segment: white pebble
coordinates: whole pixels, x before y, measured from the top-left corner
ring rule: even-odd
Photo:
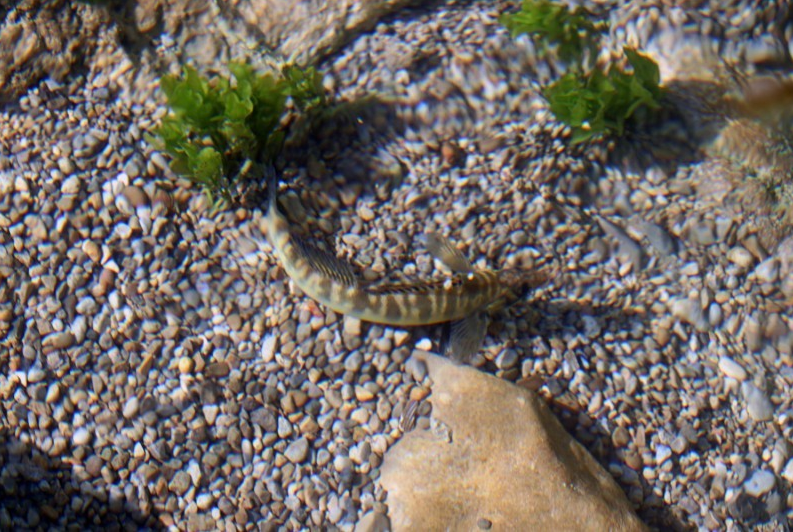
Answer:
[[[727,257],[729,261],[733,263],[742,268],[747,268],[751,266],[754,261],[754,258],[750,252],[744,248],[739,246],[736,246],[728,251]]]
[[[752,420],[760,422],[765,421],[769,421],[773,418],[774,410],[773,405],[768,398],[765,393],[758,388],[750,381],[744,381],[741,386],[742,393],[747,404],[747,411]]]
[[[790,483],[793,484],[793,457],[787,463],[782,473],[782,477]]]
[[[91,434],[85,427],[77,428],[72,437],[73,444],[76,446],[80,446],[88,444],[91,440]]]
[[[745,369],[731,358],[723,355],[719,360],[718,365],[719,369],[727,376],[734,379],[742,382],[742,381],[746,380],[747,376]]]
[[[420,350],[427,351],[431,351],[432,349],[432,341],[428,338],[424,337],[426,338],[421,338],[416,344],[416,348]]]
[[[125,419],[130,419],[137,415],[139,408],[139,401],[137,396],[131,396],[126,402],[123,409],[122,414]]]
[[[747,495],[757,498],[772,490],[775,484],[775,476],[771,471],[763,470],[757,470],[744,484],[744,489]]]

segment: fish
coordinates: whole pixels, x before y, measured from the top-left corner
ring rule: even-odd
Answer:
[[[453,273],[444,279],[391,283],[369,283],[360,278],[349,263],[294,234],[287,218],[279,209],[277,198],[278,179],[274,167],[266,168],[269,192],[267,210],[264,221],[266,236],[286,274],[303,293],[333,311],[368,322],[397,327],[423,326],[447,324],[449,328],[446,351],[457,361],[468,361],[480,350],[485,338],[490,315],[505,308],[524,296],[530,290],[546,283],[553,276],[545,269],[531,270],[510,269],[496,270],[476,270],[466,256],[444,236],[433,232],[425,236],[425,244],[429,252]]]

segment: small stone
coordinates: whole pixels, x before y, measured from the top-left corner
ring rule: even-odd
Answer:
[[[375,397],[373,393],[364,386],[357,385],[355,388],[355,394],[357,401],[364,402],[372,400]]]
[[[700,272],[699,264],[696,262],[689,262],[680,269],[680,273],[684,275],[692,277],[694,276],[698,276]]]
[[[371,454],[371,445],[368,441],[364,441],[353,447],[350,451],[350,459],[356,464],[360,465],[364,463],[368,462],[369,458]]]
[[[262,341],[261,352],[261,356],[265,363],[271,362],[274,358],[276,353],[278,337],[277,335],[271,333],[266,335]]]
[[[207,405],[202,405],[202,411],[207,424],[211,426],[214,425],[216,419],[219,412],[219,406],[212,404]]]
[[[169,490],[173,493],[179,496],[183,495],[189,488],[191,483],[190,475],[184,471],[178,471],[171,480],[168,485]]]
[[[193,372],[195,366],[195,362],[191,357],[187,356],[183,356],[179,358],[178,366],[179,372],[184,375],[189,374]]]
[[[60,191],[64,194],[75,194],[79,192],[80,188],[80,179],[76,176],[73,175],[66,179],[63,184]]]
[[[349,354],[346,358],[344,362],[344,369],[351,372],[355,373],[359,371],[362,365],[363,361],[363,356],[360,351],[356,350]]]
[[[50,346],[55,349],[66,349],[72,346],[75,341],[75,336],[70,332],[57,332],[46,337],[43,341],[43,345]]]
[[[793,457],[786,464],[782,473],[782,477],[790,483],[793,484]]]
[[[727,376],[741,382],[747,379],[747,374],[744,368],[739,364],[729,357],[723,355],[719,360],[718,365],[719,369]]]
[[[278,425],[277,432],[279,437],[283,439],[290,437],[293,433],[293,429],[291,424],[287,418],[283,417],[278,417]]]
[[[741,390],[744,398],[747,403],[747,411],[752,419],[759,422],[769,421],[773,418],[774,410],[774,406],[763,391],[762,391],[750,381],[744,381],[741,386]]]
[[[744,483],[744,489],[747,495],[757,498],[762,496],[772,490],[775,484],[775,476],[772,471],[764,470],[759,470],[754,472],[750,478]]]
[[[304,461],[308,455],[309,448],[309,444],[306,438],[302,437],[297,440],[291,442],[283,454],[291,463],[300,463]]]
[[[772,257],[765,260],[757,266],[754,272],[756,279],[762,283],[773,283],[777,281],[780,268],[779,259]]]
[[[372,510],[363,515],[356,525],[354,530],[357,532],[384,532],[392,529],[387,515],[379,511]]]
[[[405,372],[411,375],[414,380],[419,383],[423,381],[427,374],[427,367],[425,363],[414,356],[413,356],[407,360],[405,364]]]
[[[129,204],[133,209],[137,209],[139,207],[149,205],[149,197],[143,189],[134,185],[128,185],[121,191],[121,195],[126,199]]]
[[[678,298],[671,301],[670,310],[673,316],[695,327],[700,332],[707,332],[709,329],[709,325],[697,301],[685,298]]]
[[[73,445],[78,446],[87,445],[91,440],[91,432],[84,427],[79,427],[74,433],[72,437]]]
[[[214,502],[214,498],[211,494],[207,493],[201,493],[196,499],[196,505],[200,511],[204,511],[209,510]]]
[[[210,364],[205,370],[206,377],[215,378],[222,378],[228,376],[230,372],[230,368],[227,362],[218,362]]]
[[[83,242],[82,247],[83,252],[85,253],[92,262],[97,263],[101,260],[101,248],[96,243],[91,240],[87,240]]]
[[[132,395],[126,402],[123,409],[122,414],[125,419],[130,419],[134,417],[138,414],[140,405],[139,401],[137,396]]]
[[[730,249],[727,254],[727,257],[729,261],[738,266],[745,269],[751,267],[754,261],[754,258],[750,252],[741,246],[737,246]]]
[[[202,477],[200,466],[197,460],[193,459],[188,463],[187,471],[188,475],[189,475],[194,486],[197,487],[200,485]]]
[[[60,385],[59,383],[52,383],[48,388],[45,399],[46,403],[51,404],[57,402],[60,398],[61,394]]]
[[[348,456],[344,455],[337,455],[334,459],[333,464],[336,471],[340,473],[351,470],[353,465],[351,460]]]
[[[356,337],[360,336],[362,328],[360,319],[344,315],[344,319],[343,328],[345,333],[351,336]]]
[[[426,338],[421,338],[416,344],[416,348],[423,351],[431,351],[432,349],[432,341],[428,338],[424,337]]]
[[[368,222],[374,220],[375,214],[373,210],[366,205],[362,205],[358,210],[358,214],[363,221]]]
[[[79,313],[85,315],[93,315],[98,311],[98,306],[96,302],[93,297],[89,296],[85,296],[76,304],[75,310]]]
[[[665,445],[658,445],[656,448],[655,463],[659,466],[665,462],[672,454],[671,448]]]
[[[29,384],[33,384],[41,381],[47,376],[44,370],[38,367],[32,367],[28,372],[27,379]]]
[[[60,169],[63,174],[68,175],[72,174],[75,169],[73,162],[69,158],[65,157],[60,157],[57,161],[58,168]]]

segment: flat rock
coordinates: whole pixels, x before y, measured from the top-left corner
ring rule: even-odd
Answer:
[[[415,430],[407,434],[385,454],[380,481],[388,493],[387,502],[393,530],[475,530],[480,520],[488,520],[494,530],[646,530],[615,481],[578,442],[567,433],[542,400],[533,392],[434,355],[423,353],[414,355],[426,363],[433,384],[431,397],[433,424],[445,426],[451,438],[440,438],[437,431]]]

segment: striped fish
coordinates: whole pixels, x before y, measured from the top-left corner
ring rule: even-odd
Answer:
[[[267,237],[286,273],[305,294],[336,312],[358,318],[364,321],[398,327],[449,323],[448,350],[455,359],[467,360],[479,351],[486,333],[488,315],[517,300],[527,290],[544,284],[550,277],[546,272],[528,272],[510,269],[501,271],[475,270],[469,260],[445,238],[436,234],[426,235],[427,250],[455,273],[446,279],[390,284],[367,284],[356,276],[350,265],[337,257],[304,241],[290,231],[290,224],[279,210],[277,202],[277,177],[273,168],[268,168],[269,205],[265,221]]]

